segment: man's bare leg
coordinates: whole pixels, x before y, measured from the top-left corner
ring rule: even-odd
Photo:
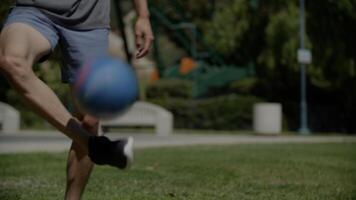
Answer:
[[[68,200],[80,200],[84,190],[89,178],[94,165],[90,159],[80,147],[77,143],[73,142],[72,143],[68,156],[67,165],[67,181],[65,199]],[[98,124],[98,120],[88,115],[84,115],[79,111],[78,107],[73,97],[73,99],[75,110],[75,116],[82,121],[82,127],[94,135],[98,135],[98,131],[99,127]],[[73,91],[73,89],[70,90]]]
[[[25,24],[19,23],[14,23],[5,27],[1,33],[0,38],[0,69],[8,80],[11,85],[30,107],[38,114],[44,118],[55,127],[69,137],[78,144],[86,155],[88,152],[88,142],[89,134],[82,128],[80,123],[69,113],[52,90],[35,75],[32,69],[33,63],[43,55],[51,50],[49,41],[33,28]]]

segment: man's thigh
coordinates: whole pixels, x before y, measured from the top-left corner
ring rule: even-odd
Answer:
[[[20,56],[32,61],[36,61],[44,55],[49,53],[53,50],[56,45],[58,41],[58,35],[54,26],[53,22],[47,17],[39,10],[35,8],[31,7],[20,7],[16,6],[18,7],[13,8],[7,17],[4,28],[1,34],[0,42],[0,46],[2,50],[1,53],[5,54],[5,52],[7,56]]]
[[[3,56],[7,56],[26,59],[30,63],[38,59],[44,55],[49,53],[51,49],[51,46],[48,40],[39,32],[35,29],[29,25],[22,23],[12,23],[5,26],[1,33],[0,38],[0,51]]]
[[[62,81],[66,83],[72,84],[74,81],[79,68],[88,60],[92,58],[100,57],[108,55],[108,36],[109,30],[107,29],[80,30],[70,30],[59,26],[59,33],[61,36],[61,41],[62,51],[64,59],[64,65],[62,69]]]

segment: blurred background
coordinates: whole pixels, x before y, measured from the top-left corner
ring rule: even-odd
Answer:
[[[110,36],[110,54],[126,60],[135,67],[139,75],[141,88],[140,100],[155,103],[173,112],[175,129],[227,130],[232,131],[238,130],[247,131],[252,130],[253,112],[253,105],[259,102],[276,102],[282,104],[283,116],[283,131],[288,132],[296,132],[300,129],[301,67],[297,59],[297,52],[300,47],[300,5],[298,0],[168,0],[148,0],[155,39],[151,53],[145,59],[135,60],[131,56],[135,51],[133,27],[136,17],[131,0],[121,0],[118,5],[117,1],[112,1],[112,30]],[[307,126],[313,133],[343,133],[352,134],[356,133],[355,113],[356,91],[356,0],[314,0],[305,2],[305,48],[311,51],[312,63],[305,65],[306,82]],[[60,75],[61,55],[58,49],[47,62],[34,65],[37,75],[54,89],[68,109],[72,109],[68,93],[68,87],[60,83]],[[21,127],[25,129],[50,129],[50,126],[30,111],[10,88],[5,79],[0,74],[0,101],[11,105],[21,112]],[[9,0],[2,0],[0,6],[0,22],[3,22],[13,2]]]

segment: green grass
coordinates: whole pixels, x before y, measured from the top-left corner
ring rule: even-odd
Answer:
[[[108,167],[97,167],[94,172],[88,185],[83,199],[96,200],[129,199],[138,200],[149,199],[153,200],[164,199],[202,199],[261,200],[286,199],[291,200],[301,199],[312,200],[326,200],[330,199],[347,200],[356,199],[356,143],[337,144],[331,143],[329,144],[275,144],[183,147],[148,149],[136,150],[136,162],[131,170],[124,172]],[[0,155],[0,200],[19,199],[38,200],[63,199],[65,176],[65,167],[66,153],[60,153],[54,154],[46,153],[30,154]]]

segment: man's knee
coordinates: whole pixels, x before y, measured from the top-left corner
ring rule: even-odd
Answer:
[[[99,124],[99,120],[91,116],[87,115],[85,115],[82,120],[82,124],[83,128],[84,128],[90,132],[96,135],[98,134]]]
[[[31,66],[29,66],[29,63],[25,56],[8,53],[4,53],[0,54],[0,68],[3,73],[9,78],[12,80],[15,80],[22,81],[27,79],[33,75],[33,72]]]

